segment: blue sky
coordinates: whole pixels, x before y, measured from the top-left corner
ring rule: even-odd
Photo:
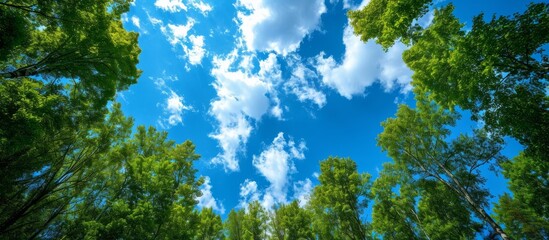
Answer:
[[[414,104],[410,84],[412,72],[402,63],[401,54],[408,47],[398,43],[386,52],[373,42],[362,43],[351,31],[345,12],[363,5],[368,1],[334,0],[246,0],[224,1],[202,0],[136,0],[123,19],[126,29],[140,33],[139,44],[142,50],[138,67],[144,71],[137,83],[117,96],[117,100],[121,103],[124,112],[135,119],[136,124],[153,125],[168,132],[170,138],[179,143],[189,139],[195,143],[197,151],[202,157],[195,165],[200,175],[207,176],[199,206],[209,206],[224,216],[232,209],[252,200],[258,200],[266,207],[296,199],[306,202],[308,193],[318,182],[319,162],[329,156],[350,157],[356,161],[361,172],[369,172],[375,177],[383,162],[391,160],[376,145],[376,137],[382,130],[380,123],[395,114],[398,103]],[[456,1],[456,14],[469,28],[473,16],[480,12],[508,15],[526,9],[527,1],[476,1]],[[505,191],[505,180],[491,176],[487,184],[495,196]],[[456,132],[470,130],[477,125],[467,120],[468,114],[464,112],[464,119],[457,125]],[[505,153],[512,157],[521,147],[511,140]],[[432,17],[431,12],[419,20],[420,24],[427,25]],[[438,1],[436,5],[445,5],[448,1]]]

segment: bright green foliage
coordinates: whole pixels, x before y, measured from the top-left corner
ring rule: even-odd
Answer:
[[[266,239],[267,229],[267,222],[268,216],[266,211],[257,200],[249,203],[244,216],[243,220],[243,227],[244,231],[243,235],[243,239],[250,240],[262,240]]]
[[[392,163],[386,163],[379,176],[375,181],[372,187],[372,192],[374,200],[373,211],[373,230],[385,239],[472,239],[482,226],[472,220],[466,203],[460,200],[457,194],[438,181],[424,179],[414,180],[409,172]]]
[[[47,234],[47,229],[51,223],[63,213],[70,202],[82,189],[88,180],[96,176],[96,172],[86,171],[100,156],[108,151],[112,142],[125,137],[131,128],[131,120],[124,119],[118,105],[114,106],[111,114],[103,121],[95,123],[82,123],[77,129],[67,116],[71,109],[64,104],[67,99],[56,94],[48,94],[49,88],[34,80],[22,79],[20,83],[2,82],[1,86],[6,86],[10,89],[0,87],[1,91],[8,91],[1,94],[2,109],[2,124],[0,129],[2,172],[0,211],[0,236],[8,238],[29,238]],[[80,116],[74,115],[72,121],[78,121]],[[52,108],[59,111],[52,112]]]
[[[447,203],[456,205],[456,211],[470,209],[479,218],[488,223],[493,230],[503,238],[508,239],[501,227],[483,209],[488,206],[487,198],[490,194],[483,187],[485,180],[482,176],[479,168],[487,164],[496,164],[504,159],[500,154],[502,139],[495,135],[488,136],[483,130],[475,130],[472,136],[462,135],[447,143],[447,138],[450,133],[447,127],[453,125],[458,116],[457,115],[442,109],[418,95],[417,110],[412,109],[405,105],[400,105],[395,118],[391,118],[382,123],[384,130],[379,136],[378,143],[394,161],[395,169],[400,169],[401,173],[409,175],[407,181],[421,181],[419,186],[425,191],[420,193],[431,212],[444,207],[436,205],[437,201],[444,199],[451,202]],[[430,194],[437,191],[441,194],[447,192],[450,197]],[[438,221],[436,215],[428,214],[436,219],[429,219],[434,224]],[[445,191],[440,191],[441,187],[446,187]],[[422,210],[421,202],[418,209]],[[450,196],[455,193],[455,198]],[[455,220],[460,220],[458,215]],[[433,184],[427,181],[435,181]],[[461,232],[456,230],[451,232]],[[428,198],[434,198],[434,201]]]
[[[146,129],[140,125],[132,138],[124,138],[112,143],[112,150],[107,154],[100,157],[87,171],[93,171],[97,174],[93,179],[89,179],[79,195],[71,200],[71,207],[68,212],[60,222],[60,229],[55,229],[58,234],[69,239],[77,239],[81,238],[96,239],[192,239],[200,222],[199,216],[195,209],[196,203],[196,197],[200,195],[199,187],[203,180],[194,178],[196,171],[192,166],[193,162],[200,157],[194,153],[194,145],[188,141],[177,145],[172,141],[167,141],[167,132],[159,132],[152,128]]]
[[[223,239],[224,235],[223,234],[223,227],[222,222],[220,216],[214,213],[212,208],[203,208],[200,213],[199,218],[199,225],[194,239],[199,240],[212,240]]]
[[[253,201],[248,204],[246,209],[231,210],[225,223],[225,227],[227,236],[227,239],[234,240],[262,240],[267,239],[267,229],[268,227],[267,222],[269,217],[267,212],[261,205],[258,201]]]
[[[244,209],[234,210],[236,209],[231,209],[231,210],[228,215],[226,222],[225,221],[224,226],[226,230],[227,239],[232,240],[243,240],[244,238],[244,217],[245,213]]]
[[[277,240],[298,240],[315,239],[312,229],[312,215],[306,210],[300,207],[297,201],[294,201],[288,204],[281,204],[271,215],[270,223],[271,227],[271,238]]]
[[[129,0],[101,0],[93,1],[63,0],[57,1],[19,0],[17,1],[3,1],[0,5],[0,17],[15,21],[0,24],[0,27],[4,28],[13,33],[13,39],[6,37],[1,38],[7,45],[1,47],[0,52],[9,53],[4,61],[0,61],[0,76],[7,78],[36,77],[46,82],[56,82],[63,78],[68,80],[73,98],[92,99],[94,109],[103,108],[107,102],[113,98],[117,90],[122,90],[135,83],[140,74],[136,67],[140,50],[137,43],[137,33],[130,33],[123,29],[120,18],[121,14],[129,9]]]
[[[497,219],[504,223],[510,234],[514,239],[543,239],[549,237],[549,164],[546,162],[537,161],[522,153],[514,159],[503,164],[503,173],[509,180],[509,189],[513,192],[513,196],[506,194],[500,198],[494,209]]]
[[[413,79],[414,86],[430,92],[430,97],[444,107],[451,108],[457,106],[472,111],[475,117],[483,120],[490,131],[496,131],[512,136],[528,148],[527,153],[539,156],[546,161],[549,154],[549,139],[546,134],[549,130],[549,104],[546,92],[548,88],[549,68],[548,56],[544,52],[543,46],[549,42],[549,4],[532,4],[525,13],[507,17],[494,18],[489,22],[484,22],[482,15],[475,17],[471,32],[465,33],[460,30],[462,26],[452,14],[452,6],[436,11],[433,24],[426,29],[421,36],[403,56],[405,61],[414,72]]]
[[[398,40],[408,44],[415,40],[421,28],[418,24],[411,24],[426,13],[432,0],[371,0],[364,8],[359,10],[349,11],[348,15],[355,33],[361,37],[364,42],[373,39],[385,49],[389,48]]]
[[[352,160],[348,158],[341,158],[331,157],[321,162],[319,180],[321,184],[314,188],[310,204],[314,212],[313,229],[317,232],[320,239],[365,239],[370,236],[369,225],[363,222],[361,215],[366,207],[370,196],[369,190],[370,186],[370,174],[358,174],[356,167],[356,163]]]

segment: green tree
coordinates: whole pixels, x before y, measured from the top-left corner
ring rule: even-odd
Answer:
[[[226,230],[227,239],[232,240],[243,240],[244,238],[244,217],[245,213],[244,209],[241,209],[237,210],[231,209],[231,210],[228,215],[227,219],[224,224],[225,232]]]
[[[223,227],[222,222],[220,216],[214,213],[212,208],[203,208],[201,211],[199,216],[200,220],[198,228],[195,239],[200,240],[216,240],[223,239]]]
[[[193,167],[193,162],[200,157],[194,153],[194,145],[189,141],[179,144],[167,140],[167,132],[159,132],[151,127],[147,129],[140,125],[132,138],[126,138],[112,143],[112,150],[105,154],[87,170],[97,172],[93,179],[89,179],[79,195],[71,200],[71,207],[57,226],[55,238],[63,237],[73,239],[85,238],[94,239],[111,239],[115,238],[132,239],[192,239],[195,235],[200,223],[199,215],[196,209],[196,199],[200,194],[199,187],[202,183],[202,179],[195,179],[196,171]]]
[[[494,167],[505,158],[499,154],[503,140],[496,135],[488,135],[485,131],[475,130],[472,136],[462,135],[450,142],[446,141],[450,133],[448,126],[453,126],[458,115],[450,112],[425,99],[422,95],[418,95],[417,109],[412,109],[405,105],[400,105],[395,118],[391,118],[382,123],[384,130],[378,137],[378,144],[393,159],[395,167],[410,175],[409,179],[433,180],[447,188],[448,192],[453,192],[460,201],[459,203],[464,205],[490,226],[496,234],[505,239],[510,239],[500,225],[484,210],[488,205],[487,199],[489,192],[482,187],[485,181],[479,168],[488,165]],[[437,191],[441,187],[433,183],[423,186],[433,189],[428,192]],[[441,207],[428,204],[434,209]]]
[[[359,174],[356,168],[356,164],[352,159],[345,158],[330,157],[320,163],[320,168],[321,172],[319,178],[320,184],[314,188],[310,204],[314,212],[314,216],[313,227],[318,234],[320,239],[366,239],[371,235],[369,224],[364,223],[361,218],[362,213],[367,206],[370,195],[369,191],[370,185],[370,175],[366,174]]]
[[[476,233],[482,230],[482,225],[473,220],[468,209],[468,204],[460,199],[457,194],[435,179],[422,179],[416,178],[406,169],[393,163],[385,163],[379,177],[373,182],[372,193],[374,201],[372,219],[373,231],[382,235],[384,239],[474,239]]]
[[[504,223],[511,237],[518,239],[542,239],[549,238],[549,165],[544,162],[535,160],[531,157],[522,153],[512,161],[508,161],[502,164],[504,176],[509,179],[508,186],[514,195],[505,194],[500,198],[494,209],[497,219]]]
[[[0,17],[11,21],[0,23],[0,27],[14,34],[0,39],[7,44],[1,46],[0,52],[8,53],[7,58],[0,62],[0,80],[27,77],[32,77],[48,83],[54,83],[65,82],[69,87],[72,95],[92,105],[92,109],[102,109],[107,102],[113,98],[117,90],[123,90],[135,82],[141,73],[136,67],[140,50],[137,43],[138,34],[124,30],[121,20],[121,14],[129,9],[129,0],[101,0],[90,2],[75,0],[46,1],[32,0],[19,0],[0,2]]]
[[[444,107],[452,109],[456,106],[472,111],[474,119],[482,119],[489,130],[512,136],[527,147],[527,152],[546,162],[549,155],[549,139],[546,134],[549,130],[549,104],[547,94],[549,71],[548,57],[544,52],[543,46],[549,42],[549,4],[532,4],[525,13],[507,17],[494,18],[489,22],[484,22],[482,14],[474,18],[472,30],[466,33],[461,30],[462,25],[452,14],[452,5],[436,12],[433,24],[423,31],[421,36],[403,56],[406,63],[414,72],[413,85],[431,92],[430,97]]]
[[[421,27],[413,21],[421,17],[427,12],[432,0],[371,0],[363,9],[349,11],[348,15],[355,34],[359,35],[364,42],[373,39],[386,50],[393,45],[398,40],[408,44],[412,43],[417,38],[417,34]]]
[[[266,211],[261,205],[258,201],[252,201],[247,205],[246,213],[243,218],[243,239],[250,240],[261,240],[266,239],[267,235],[267,229],[268,225],[266,224],[268,216]]]
[[[95,172],[85,170],[102,154],[108,152],[112,142],[125,137],[130,132],[131,120],[124,119],[118,105],[113,106],[113,110],[104,121],[76,126],[67,116],[68,112],[64,103],[67,99],[56,94],[43,94],[44,88],[42,83],[27,79],[21,79],[19,83],[8,81],[0,83],[0,91],[4,91],[0,97],[3,108],[1,112],[2,121],[0,132],[2,171],[1,183],[3,191],[0,195],[0,236],[8,238],[33,238],[47,232],[48,228],[59,216],[65,212],[71,201],[81,190],[88,180],[96,176]],[[51,112],[52,106],[59,112]],[[72,120],[78,120],[79,116],[74,116]]]
[[[288,204],[283,204],[276,208],[271,215],[270,223],[271,235],[271,239],[286,240],[294,239],[298,240],[309,239],[315,239],[312,229],[312,215],[305,209],[300,207],[297,200],[295,200]]]

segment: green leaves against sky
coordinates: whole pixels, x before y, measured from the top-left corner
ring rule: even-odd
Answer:
[[[470,30],[453,14],[453,6],[425,0],[372,0],[361,9],[349,11],[348,16],[356,34],[365,42],[373,39],[386,50],[399,41],[409,46],[402,57],[413,73],[415,106],[400,105],[394,117],[382,121],[383,132],[377,137],[377,144],[393,161],[385,163],[376,176],[358,171],[356,162],[349,158],[329,157],[320,162],[319,182],[301,203],[297,200],[267,208],[255,199],[230,211],[224,220],[211,208],[197,206],[204,181],[193,164],[200,158],[191,140],[179,143],[169,139],[167,132],[144,126],[134,127],[133,119],[124,116],[120,104],[114,102],[115,94],[136,83],[142,72],[136,67],[140,50],[137,40],[139,34],[123,29],[122,18],[132,1],[120,0],[82,1],[72,0],[22,1],[0,1],[0,239],[335,239],[470,239],[482,237],[508,239],[549,239],[549,57],[546,52],[549,35],[549,3],[531,3],[526,11],[511,16],[491,17],[477,15]],[[485,183],[487,170],[507,177],[509,193],[501,195],[491,211],[491,194]],[[468,133],[451,133],[463,110],[470,110],[479,127]],[[502,155],[505,137],[512,137],[524,145],[524,151],[510,160]],[[416,21],[430,10],[435,12],[432,23],[421,27]],[[282,142],[290,147],[295,150],[294,141]]]

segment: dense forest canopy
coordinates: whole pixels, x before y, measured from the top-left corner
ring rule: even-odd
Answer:
[[[223,219],[213,205],[205,206],[200,203],[210,178],[202,176],[194,165],[201,158],[191,140],[179,142],[170,139],[167,132],[151,126],[134,126],[134,119],[125,115],[115,96],[140,80],[138,33],[124,29],[123,20],[132,3],[128,0],[81,1],[77,0],[0,0],[0,239],[368,239],[549,239],[549,56],[546,52],[549,41],[549,3],[530,3],[525,11],[506,16],[488,18],[481,13],[473,19],[469,30],[454,14],[454,5],[424,0],[371,0],[367,4],[348,12],[349,22],[354,32],[364,43],[373,40],[388,52],[396,43],[407,47],[401,57],[412,72],[414,105],[400,104],[394,115],[381,123],[382,131],[377,137],[377,146],[391,158],[376,174],[360,172],[354,159],[327,155],[319,164],[318,183],[307,196],[266,206],[257,196],[231,209]],[[254,164],[269,168],[264,159],[269,154],[278,159],[302,159],[304,146],[279,134],[269,151],[253,158]],[[493,194],[486,183],[488,170],[507,178],[509,192],[497,197],[497,203],[490,202]],[[471,132],[452,132],[464,109],[471,112],[477,127]],[[509,158],[502,151],[509,136],[525,146],[518,155]],[[434,15],[428,25],[419,25],[417,20],[430,12]],[[280,178],[262,172],[275,189]],[[237,123],[228,120],[228,128],[247,120],[238,118]],[[266,47],[266,51],[279,52],[278,47]],[[225,152],[232,142],[220,144]],[[242,138],[241,133],[229,132],[235,138]],[[221,132],[213,138],[220,139],[226,133]],[[276,72],[260,72],[262,77]],[[278,174],[296,170],[291,167]],[[328,137],[325,144],[335,144]],[[223,84],[213,84],[218,90]]]

